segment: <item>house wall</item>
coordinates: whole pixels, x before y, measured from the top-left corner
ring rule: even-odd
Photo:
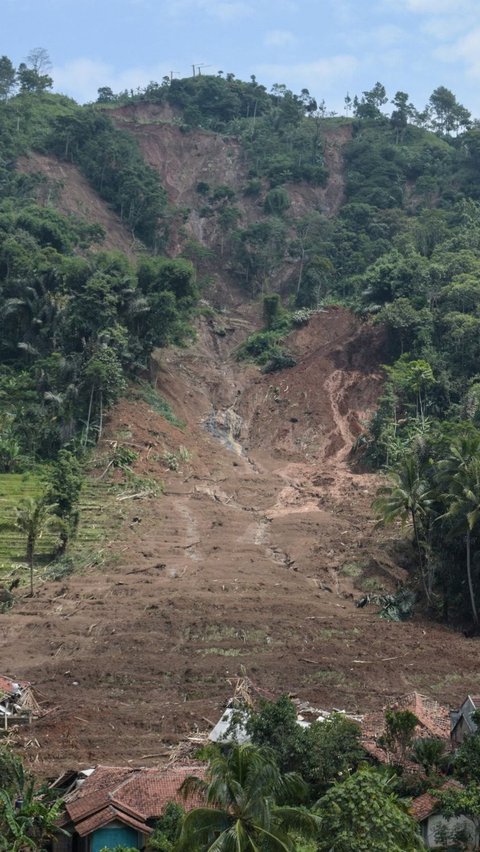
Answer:
[[[107,826],[96,830],[90,835],[89,852],[100,852],[104,849],[114,849],[118,846],[123,846],[131,848],[141,849],[143,845],[142,836],[137,831],[119,823],[112,823]]]
[[[453,817],[448,819],[438,814],[433,814],[422,824],[422,833],[425,844],[428,848],[436,848],[438,845],[439,830],[446,829],[449,833],[461,829],[467,832],[471,850],[478,849],[478,838],[475,825],[471,820],[466,817]]]
[[[475,724],[471,718],[471,714],[477,709],[470,697],[466,698],[459,711],[459,718],[453,730],[451,735],[454,746],[459,746],[463,741],[465,737],[471,735],[476,729]]]
[[[458,746],[462,743],[466,736],[470,736],[471,731],[466,720],[464,716],[462,715],[457,723],[456,727],[452,733],[452,741],[454,746]]]

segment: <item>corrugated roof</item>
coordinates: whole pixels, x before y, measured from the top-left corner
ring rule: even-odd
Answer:
[[[248,712],[244,709],[233,706],[230,704],[226,709],[220,719],[209,734],[209,740],[212,742],[219,742],[230,743],[234,741],[240,744],[250,741],[250,737],[246,730],[246,722],[248,718]]]

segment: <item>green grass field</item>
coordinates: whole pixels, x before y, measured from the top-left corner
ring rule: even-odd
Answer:
[[[42,483],[39,475],[29,474],[0,474],[0,577],[10,575],[14,570],[18,574],[18,568],[25,564],[25,536],[18,531],[15,526],[16,508],[25,497],[38,496],[42,491]],[[115,511],[113,505],[115,498],[115,488],[107,482],[89,477],[85,481],[81,496],[80,507],[80,521],[77,536],[69,550],[69,557],[80,564],[88,562],[88,553],[94,554],[100,544],[105,542],[113,528]],[[46,532],[38,542],[36,550],[36,563],[38,568],[43,568],[53,561],[58,538],[54,532]],[[28,571],[25,567],[25,578]]]

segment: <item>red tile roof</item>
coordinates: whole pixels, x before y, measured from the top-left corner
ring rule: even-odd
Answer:
[[[200,805],[200,800],[197,796],[189,797],[185,802],[178,790],[187,776],[194,775],[204,778],[205,772],[205,765],[192,763],[187,765],[152,769],[148,768],[138,769],[127,767],[112,767],[98,766],[92,774],[88,776],[79,788],[68,795],[65,802],[66,815],[61,824],[73,823],[76,831],[83,836],[117,818],[129,824],[132,820],[146,830],[146,820],[160,817],[167,803],[175,800],[188,809]]]
[[[137,777],[127,779],[112,795],[112,799],[137,810],[142,811],[149,817],[159,817],[162,813],[166,803],[172,801],[185,804],[179,789],[185,778],[191,775],[198,775],[203,778],[206,769],[202,765],[177,766],[166,770],[145,770]],[[200,804],[199,798],[195,796],[195,802],[190,802],[190,807]]]
[[[136,819],[122,810],[109,805],[87,819],[80,822],[75,825],[75,830],[80,836],[84,837],[90,834],[94,831],[107,825],[113,821],[117,820],[145,834],[150,834],[154,830],[147,826],[144,820]]]
[[[361,723],[362,737],[362,744],[366,751],[382,763],[390,763],[392,757],[379,742],[386,731],[385,714],[386,709],[399,710],[410,710],[417,718],[419,722],[415,731],[415,738],[439,738],[449,741],[450,729],[450,715],[448,710],[429,697],[414,692],[406,695],[379,711],[375,711],[365,715]],[[419,767],[415,764],[402,759],[399,755],[395,755],[395,759],[401,762],[412,771],[419,771]]]
[[[417,822],[421,822],[430,816],[436,810],[439,803],[439,799],[429,791],[415,798],[412,802],[410,809],[411,814]],[[441,786],[440,790],[444,791],[450,789],[462,789],[462,785],[451,778]]]

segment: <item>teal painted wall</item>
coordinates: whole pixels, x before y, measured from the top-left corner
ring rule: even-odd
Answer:
[[[122,845],[126,847],[139,848],[138,837],[138,832],[130,828],[116,825],[99,829],[92,834],[90,848],[92,852],[100,852],[103,848],[113,849],[117,846]]]

